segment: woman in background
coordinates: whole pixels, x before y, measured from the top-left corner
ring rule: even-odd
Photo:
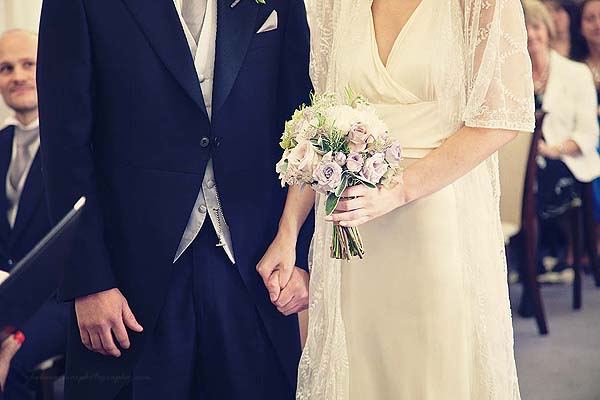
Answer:
[[[571,0],[544,0],[543,2],[550,12],[553,18],[555,27],[555,36],[550,46],[559,54],[564,57],[572,59],[582,50],[583,42],[578,29],[578,21],[580,17],[578,4]]]
[[[559,223],[571,244],[570,231],[563,228],[568,220],[564,217],[571,208],[581,203],[581,182],[589,182],[600,176],[600,158],[596,150],[598,143],[597,101],[595,88],[591,74],[585,65],[567,59],[551,48],[551,44],[556,37],[554,20],[544,5],[537,1],[525,2],[525,15],[528,34],[528,47],[532,62],[536,108],[547,113],[542,127],[543,138],[539,143],[538,171],[537,180],[538,215],[542,225]],[[572,266],[573,261],[572,246],[568,246],[568,252],[565,262],[566,266]]]
[[[580,31],[586,45],[582,49],[581,54],[578,54],[578,59],[586,63],[592,72],[596,84],[600,87],[600,0],[586,0],[581,5],[581,10]]]
[[[586,0],[581,5],[581,14],[579,30],[585,42],[578,54],[576,54],[577,59],[587,64],[592,73],[598,95],[600,101],[600,1],[596,0]],[[594,198],[595,202],[594,207],[595,221],[600,223],[600,180],[593,181]],[[600,237],[600,228],[597,228],[597,237]],[[598,114],[600,123],[600,108]]]

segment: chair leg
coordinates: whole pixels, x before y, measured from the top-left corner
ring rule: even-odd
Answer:
[[[570,211],[571,215],[571,224],[574,261],[573,267],[575,276],[574,278],[573,291],[573,310],[579,310],[582,306],[582,294],[581,253],[581,221],[582,207],[575,207]]]
[[[524,229],[524,247],[523,274],[522,278],[523,284],[522,310],[524,305],[528,305],[531,309],[535,317],[540,335],[548,335],[548,330],[544,309],[537,277],[538,237],[537,226],[537,222],[529,224],[530,226]]]
[[[584,187],[583,196],[583,222],[585,241],[585,247],[590,260],[590,269],[594,278],[596,287],[600,287],[600,261],[598,257],[597,246],[596,223],[595,223],[593,207],[594,207],[594,201],[593,192],[590,184],[586,184]]]

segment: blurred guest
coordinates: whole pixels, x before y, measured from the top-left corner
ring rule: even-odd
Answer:
[[[17,352],[21,347],[25,339],[25,337],[22,332],[18,332],[10,336],[0,343],[0,400],[4,399],[3,395],[3,391],[10,366],[11,362],[13,358]]]
[[[578,31],[579,9],[576,3],[571,0],[544,0],[543,2],[550,12],[553,18],[555,27],[555,36],[551,43],[551,47],[559,54],[564,57],[573,58],[575,53],[580,50],[583,44]]]
[[[543,138],[538,145],[539,151],[537,185],[538,214],[542,224],[558,221],[564,226],[565,215],[571,208],[580,204],[581,194],[581,182],[589,182],[600,176],[600,158],[596,150],[598,145],[599,131],[597,119],[597,101],[595,88],[591,73],[585,65],[569,60],[551,49],[551,44],[556,35],[554,20],[544,5],[538,1],[529,1],[524,4],[528,36],[528,48],[532,60],[536,107],[547,114],[542,126]],[[566,265],[572,264],[573,260],[572,252],[566,256]],[[565,230],[569,242],[569,231]]]
[[[16,262],[26,255],[51,228],[44,194],[39,147],[39,131],[36,75],[37,35],[19,30],[12,30],[0,35],[0,93],[8,106],[15,113],[6,123],[7,127],[0,131],[0,176],[4,184],[0,185],[0,269],[10,271]],[[26,400],[34,396],[29,389],[28,377],[36,365],[48,358],[65,353],[68,311],[67,305],[51,300],[22,327],[22,331],[29,338],[28,342],[14,358],[9,372],[4,395],[7,400]]]
[[[592,72],[598,95],[600,101],[600,0],[586,0],[581,5],[580,32],[585,41],[585,45],[582,50],[578,55],[578,59],[585,62]],[[595,180],[592,185],[594,193],[595,205],[594,203],[595,218],[596,222],[600,222],[600,180]],[[597,229],[597,236],[600,237],[600,226]],[[600,109],[598,109],[599,123],[600,121]]]
[[[580,60],[585,62],[592,72],[597,87],[600,87],[600,0],[586,0],[581,5],[581,9],[580,30],[586,44],[583,49],[583,51],[579,56]]]

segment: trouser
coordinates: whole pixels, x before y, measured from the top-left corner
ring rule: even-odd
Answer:
[[[208,219],[197,238],[174,266],[167,297],[156,326],[134,371],[132,383],[123,389],[116,399],[139,400],[168,399],[179,400],[239,400],[285,400],[294,398],[294,391],[284,374],[283,370],[253,301],[242,280],[236,266],[232,266],[223,249],[216,246],[216,235]]]

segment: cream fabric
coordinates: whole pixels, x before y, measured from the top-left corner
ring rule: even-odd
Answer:
[[[299,368],[298,399],[329,400],[337,399],[452,400],[520,400],[513,350],[513,337],[506,279],[506,264],[499,213],[499,190],[497,160],[495,155],[446,188],[361,227],[367,253],[366,260],[343,263],[329,258],[332,226],[323,221],[324,206],[322,197],[316,203],[317,222],[312,247],[308,337]],[[534,128],[533,88],[523,13],[519,0],[423,0],[396,43],[385,72],[373,49],[372,32],[370,0],[307,0],[311,37],[311,74],[316,90],[342,93],[349,82],[357,92],[364,93],[385,117],[392,133],[408,147],[410,157],[422,157],[463,126],[530,131]],[[409,106],[418,112],[406,112]]]

